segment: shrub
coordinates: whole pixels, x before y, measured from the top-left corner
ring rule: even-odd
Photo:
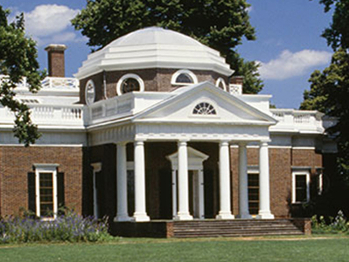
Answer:
[[[316,233],[320,234],[325,233],[344,233],[349,234],[349,223],[345,217],[343,212],[340,210],[335,218],[331,217],[329,217],[329,222],[326,222],[325,218],[322,216],[319,217],[315,216],[312,217],[312,232],[316,234]]]
[[[98,220],[93,217],[87,217],[85,218],[69,210],[66,215],[60,216],[53,220],[43,220],[38,218],[34,218],[27,216],[22,217],[24,218],[11,216],[0,219],[0,243],[18,243],[40,241],[66,241],[73,242],[86,241],[93,242],[105,239],[109,237],[106,219]]]

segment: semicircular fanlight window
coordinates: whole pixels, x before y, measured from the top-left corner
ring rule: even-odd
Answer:
[[[198,104],[197,104],[193,110],[193,114],[200,115],[215,115],[217,114],[215,109],[210,103],[206,102],[202,102]]]

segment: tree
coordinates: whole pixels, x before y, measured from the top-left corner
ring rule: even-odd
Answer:
[[[338,142],[337,172],[336,176],[338,176],[342,183],[346,182],[349,187],[349,105],[348,107],[349,96],[349,29],[347,25],[349,24],[349,1],[345,0],[320,0],[320,3],[324,5],[326,13],[334,7],[332,22],[329,27],[323,31],[322,36],[327,40],[327,44],[332,47],[335,52],[332,57],[331,65],[321,72],[317,70],[311,75],[309,82],[311,83],[310,90],[304,92],[304,100],[301,105],[301,109],[318,110],[338,119],[337,124],[327,130],[331,134],[335,134]],[[347,213],[349,213],[348,202],[345,206]],[[342,192],[342,199],[345,192]],[[345,190],[348,192],[349,188]]]
[[[39,66],[36,59],[37,57],[36,44],[32,39],[25,37],[24,26],[24,21],[23,14],[17,16],[15,21],[9,24],[7,18],[9,14],[9,10],[4,10],[0,4],[0,74],[4,76],[1,82],[0,89],[0,103],[4,106],[8,107],[15,115],[15,121],[14,134],[18,139],[20,143],[24,143],[25,146],[35,142],[39,137],[37,126],[33,124],[30,118],[30,112],[29,107],[15,99],[15,88],[22,80],[25,76],[30,92],[37,92],[39,89],[41,84],[41,80],[44,74],[38,71]]]
[[[255,32],[249,21],[248,9],[249,5],[245,0],[174,0],[170,1],[166,0],[88,0],[86,8],[81,11],[72,21],[73,26],[89,39],[88,45],[96,49],[101,48],[117,38],[138,29],[150,26],[158,26],[178,31],[195,38],[199,41],[221,52],[221,53],[238,73],[244,75],[245,79],[244,85],[248,93],[257,93],[262,89],[263,85],[260,79],[259,81],[258,66],[252,62],[246,62],[238,56],[234,48],[241,43],[243,37],[249,40],[255,40]]]

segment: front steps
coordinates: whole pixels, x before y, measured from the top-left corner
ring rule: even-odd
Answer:
[[[197,220],[183,221],[161,220],[154,220],[147,222],[115,222],[110,224],[110,233],[115,236],[136,237],[153,237],[168,238],[172,237],[179,238],[210,237],[230,237],[253,236],[264,236],[287,235],[298,235],[311,234],[311,224],[310,219],[303,219],[274,219],[270,220],[256,219],[249,219],[219,220],[213,219]]]
[[[260,220],[255,219],[245,220],[237,220],[214,220],[192,221],[175,221],[173,224],[173,237],[187,238],[192,237],[230,237],[253,236],[261,236],[284,235],[301,235],[305,233],[301,229],[294,224],[292,220],[286,219]]]

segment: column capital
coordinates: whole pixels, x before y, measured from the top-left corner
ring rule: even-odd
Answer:
[[[220,142],[219,140],[219,145],[222,146],[229,146],[229,140],[221,140]]]
[[[269,139],[267,140],[261,140],[260,142],[260,146],[268,146],[269,142],[271,142],[271,140]]]
[[[238,146],[241,147],[246,147],[248,143],[249,142],[243,141],[242,141],[238,143]]]
[[[182,140],[183,139],[177,141],[178,146],[186,146],[188,141],[190,140],[188,139],[184,139]]]
[[[139,139],[141,140],[136,140],[134,141],[134,145],[144,145],[145,140]]]
[[[100,172],[102,168],[102,163],[100,162],[95,162],[97,163],[92,163],[91,166],[92,167],[94,172]]]

